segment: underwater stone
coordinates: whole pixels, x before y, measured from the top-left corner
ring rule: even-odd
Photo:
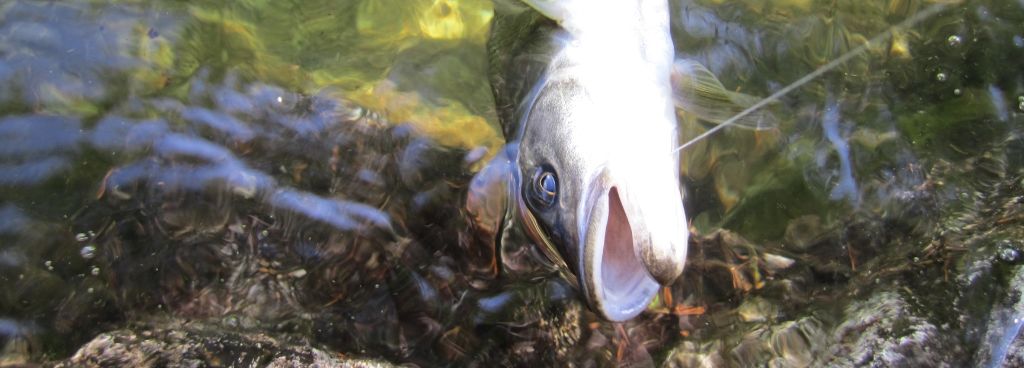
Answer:
[[[148,367],[171,366],[225,366],[306,367],[393,367],[391,364],[371,360],[343,358],[300,342],[290,342],[260,333],[227,331],[222,327],[172,321],[161,325],[134,329],[119,330],[101,334],[85,345],[68,360],[58,363],[54,367]]]
[[[703,347],[699,346],[693,342],[687,341],[684,342],[669,354],[664,366],[673,368],[690,367],[705,368],[726,366],[726,361],[719,353],[720,347],[718,343],[713,343]]]
[[[997,256],[1000,261],[1012,264],[1019,264],[1023,259],[1021,251],[1021,246],[1019,243],[1008,240],[1002,240],[997,244],[998,250]]]
[[[1006,367],[1020,367],[1024,366],[1024,339],[1021,334],[1018,334],[1009,347],[1007,355],[1002,363]]]
[[[773,329],[771,340],[771,346],[776,357],[768,362],[771,367],[806,367],[811,366],[817,356],[821,356],[821,351],[824,347],[823,341],[829,341],[822,328],[822,323],[813,317],[806,317],[799,320],[783,323]]]
[[[975,357],[976,362],[986,362],[985,366],[989,367],[1004,366],[1020,366],[1019,362],[1024,355],[1020,335],[1021,328],[1024,323],[1024,297],[1021,292],[1024,288],[1024,267],[1017,266],[1012,273],[1012,279],[1008,281],[1007,290],[994,304],[988,318],[984,339]],[[1014,360],[1018,364],[1012,364]]]
[[[739,307],[737,311],[740,319],[745,322],[762,322],[774,320],[778,317],[779,307],[766,299],[758,297],[754,297],[744,301]]]
[[[81,248],[80,253],[81,257],[88,260],[94,258],[96,254],[96,248],[94,245],[90,244],[85,246]]]
[[[823,232],[821,220],[818,216],[812,215],[805,215],[794,219],[789,222],[785,231],[784,239],[787,246],[792,246],[799,250],[805,250],[812,246],[819,235]]]
[[[843,367],[866,366],[877,367],[910,366],[947,367],[962,353],[951,340],[951,336],[942,332],[924,316],[918,315],[901,294],[893,291],[881,291],[872,295],[869,299],[855,302],[846,307],[844,321],[835,330],[833,334],[837,341],[836,348],[832,351],[833,357],[823,365]]]

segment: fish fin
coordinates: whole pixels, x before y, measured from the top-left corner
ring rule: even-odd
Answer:
[[[671,78],[673,93],[673,100],[676,108],[714,124],[719,124],[731,119],[761,100],[757,97],[727,90],[712,72],[697,61],[686,59],[676,59],[672,69]],[[765,130],[777,127],[777,121],[772,113],[764,109],[759,109],[736,119],[735,124],[741,127],[757,130]]]
[[[521,1],[546,17],[555,21],[564,26],[564,22],[567,20],[570,13],[570,8],[569,4],[574,2],[573,1],[545,0],[521,0]]]
[[[469,184],[469,189],[466,194],[466,210],[477,232],[486,235],[488,245],[493,248],[498,240],[505,217],[508,193],[508,173],[512,168],[511,163],[503,153],[499,153],[496,157],[489,161],[480,171],[475,174]]]
[[[493,0],[494,7],[495,13],[510,14],[518,14],[524,11],[531,9],[531,7],[520,0]]]
[[[506,222],[508,221],[509,175],[512,165],[504,149],[498,155],[489,161],[473,177],[470,181],[464,209],[467,215],[473,239],[472,244],[464,249],[471,260],[470,269],[474,274],[490,278],[497,277],[499,272],[498,261],[498,256],[505,233]]]

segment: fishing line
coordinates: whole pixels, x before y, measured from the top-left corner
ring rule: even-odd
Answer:
[[[882,42],[898,30],[910,28],[920,22],[935,15],[944,10],[951,4],[959,4],[961,1],[950,1],[952,2],[935,4],[919,12],[870,39],[856,48],[851,50],[774,93],[768,97],[751,106],[716,126],[674,149],[671,153],[675,154],[695,143],[735,123],[740,119],[761,108],[768,104],[775,102],[783,96],[809,82],[832,70],[856,56],[866,51],[869,46]]]

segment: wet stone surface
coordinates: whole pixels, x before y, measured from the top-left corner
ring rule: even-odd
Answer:
[[[866,366],[875,367],[904,366],[950,366],[962,357],[963,352],[948,333],[949,328],[943,329],[932,324],[928,315],[919,315],[898,291],[877,292],[867,300],[855,302],[847,307],[841,324],[835,329],[834,336],[838,345],[829,353],[834,357],[826,361],[828,365],[850,367]]]
[[[394,366],[388,363],[370,360],[352,359],[311,347],[308,342],[282,340],[257,332],[234,332],[217,325],[204,325],[200,322],[167,321],[149,326],[135,327],[129,330],[117,330],[101,334],[86,344],[70,358],[53,366],[56,367],[115,367],[214,366],[253,366],[283,368],[290,367],[384,368]]]

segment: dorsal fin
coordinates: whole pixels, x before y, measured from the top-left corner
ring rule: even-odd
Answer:
[[[523,0],[521,1],[534,9],[546,17],[555,21],[564,26],[564,22],[569,19],[571,5],[575,2],[566,0]]]
[[[559,27],[555,22],[519,0],[495,0],[495,10],[491,25],[491,34],[487,44],[490,82],[495,98],[496,109],[506,140],[512,141],[519,130],[518,107],[530,92],[545,70],[553,47],[550,34]]]
[[[546,18],[555,22],[562,28],[574,34],[578,29],[579,14],[591,14],[597,9],[596,6],[601,6],[600,2],[606,0],[496,0],[504,3],[508,6],[515,6],[509,3],[514,2],[526,7],[531,8]],[[614,1],[623,1],[621,0],[611,0]]]
[[[530,9],[529,5],[520,0],[493,0],[494,8],[495,13],[510,14],[517,14]]]

